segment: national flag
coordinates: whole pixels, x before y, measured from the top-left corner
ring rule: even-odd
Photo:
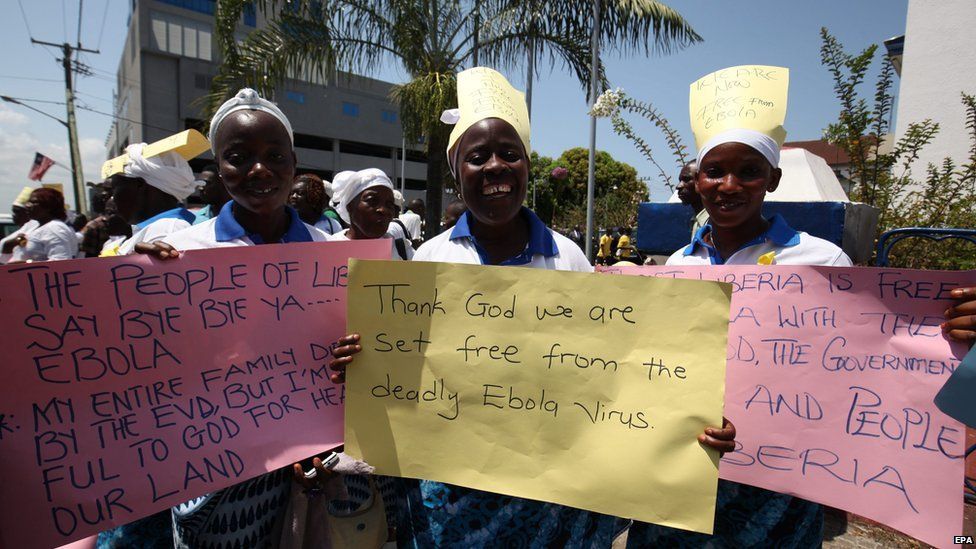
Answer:
[[[40,181],[44,175],[51,166],[55,164],[53,160],[38,152],[37,152],[32,166],[29,172],[28,178],[34,181]]]

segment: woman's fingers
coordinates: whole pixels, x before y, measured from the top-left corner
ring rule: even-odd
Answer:
[[[136,253],[141,254],[150,255],[159,259],[173,259],[179,257],[180,252],[168,244],[159,241],[151,243],[139,243],[135,245],[134,249]]]
[[[359,334],[350,334],[340,338],[337,342],[337,346],[333,351],[333,356],[336,358],[341,358],[353,355],[363,350],[359,344],[360,336]]]
[[[959,301],[953,306],[948,308],[944,313],[947,320],[941,326],[948,337],[960,341],[973,342],[976,338],[976,287],[955,288],[950,295]]]
[[[736,431],[734,424],[723,416],[723,427],[719,429],[711,427],[706,427],[703,434],[699,435],[698,439],[700,443],[704,444],[720,452],[725,453],[734,451]]]

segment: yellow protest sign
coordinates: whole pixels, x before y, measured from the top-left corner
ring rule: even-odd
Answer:
[[[428,479],[702,532],[712,531],[719,457],[696,440],[706,425],[721,425],[730,293],[728,284],[685,280],[617,277],[506,267],[489,267],[422,262],[350,261],[348,330],[362,334],[362,350],[347,373],[345,451],[370,463],[380,474]]]
[[[475,67],[458,73],[457,80],[458,109],[460,117],[449,137],[448,151],[454,146],[466,130],[476,123],[487,118],[498,118],[506,121],[515,128],[526,148],[526,153],[530,153],[530,123],[524,94],[513,87],[504,76],[492,69],[484,67]]]
[[[186,160],[192,159],[210,148],[210,142],[198,130],[190,129],[146,145],[143,151],[143,157],[148,158],[166,152],[175,152]],[[116,173],[121,173],[129,159],[127,153],[106,161],[102,166],[101,177],[106,178]]]
[[[691,84],[689,103],[691,124],[698,150],[711,138],[722,131],[735,128],[750,129],[769,135],[781,146],[785,140],[786,132],[783,127],[787,106],[789,78],[789,68],[758,65],[743,65],[719,70],[705,76]]]

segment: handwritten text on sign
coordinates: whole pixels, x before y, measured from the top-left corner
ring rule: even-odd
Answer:
[[[722,478],[795,495],[843,509],[882,522],[936,546],[946,546],[952,533],[962,532],[964,431],[962,425],[940,412],[933,404],[934,397],[965,354],[962,345],[951,346],[940,330],[944,310],[953,303],[948,294],[954,288],[973,283],[973,273],[858,268],[723,266],[703,267],[647,267],[612,269],[628,274],[727,281],[733,285],[725,413],[737,426],[737,451],[723,457],[721,471]]]
[[[727,285],[678,280],[660,281],[621,277],[612,284],[603,276],[519,268],[422,263],[353,261],[350,267],[349,328],[361,334],[363,351],[349,372],[345,451],[369,461],[380,473],[433,480],[701,531],[712,531],[718,456],[704,449],[695,439],[706,425],[720,425],[729,298]]]
[[[343,332],[348,255],[384,257],[389,248],[342,243],[260,246],[190,252],[176,260],[158,262],[143,256],[9,266],[0,270],[0,331],[4,336],[4,382],[0,387],[0,508],[18,511],[0,514],[0,547],[44,547],[57,546],[283,466],[341,443],[343,390],[329,380],[330,345]]]

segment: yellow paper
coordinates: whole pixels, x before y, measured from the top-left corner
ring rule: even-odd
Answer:
[[[63,183],[42,183],[42,187],[52,189],[64,194]]]
[[[789,68],[757,65],[744,65],[719,70],[705,76],[691,84],[689,105],[692,129],[698,150],[712,137],[725,130],[736,128],[756,130],[771,137],[781,146],[785,140],[786,132],[783,126],[786,114],[789,78]]]
[[[147,158],[166,152],[175,152],[186,160],[192,159],[210,148],[210,143],[201,133],[192,128],[147,145],[143,150],[143,156]],[[106,178],[116,173],[121,173],[129,159],[127,153],[106,161],[102,167],[101,174],[102,178]]]
[[[24,186],[13,202],[14,205],[19,206],[26,206],[27,203],[33,190],[33,188],[29,186]]]
[[[458,108],[461,117],[449,136],[448,151],[454,146],[466,130],[479,121],[489,118],[498,118],[506,121],[516,129],[528,155],[531,151],[529,118],[524,94],[512,87],[505,77],[496,71],[485,67],[476,67],[458,73],[457,80]]]
[[[696,442],[704,427],[721,425],[731,287],[726,284],[687,280],[622,277],[505,267],[488,267],[440,263],[351,260],[348,290],[348,330],[362,334],[362,350],[347,373],[345,451],[375,466],[379,474],[427,479],[702,532],[712,531],[718,471],[718,455]]]

